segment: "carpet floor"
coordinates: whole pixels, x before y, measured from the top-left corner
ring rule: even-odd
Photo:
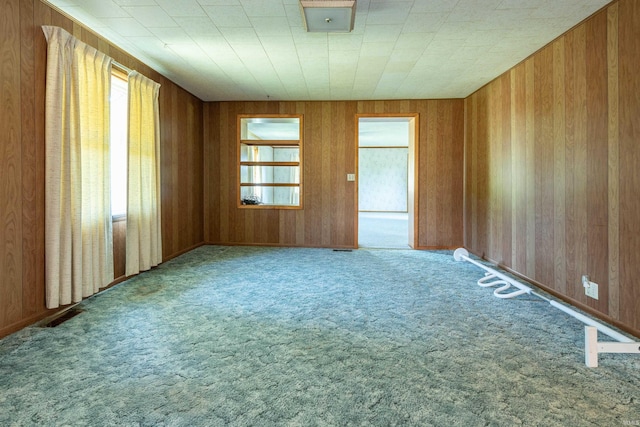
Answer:
[[[601,355],[598,369],[584,366],[584,325],[540,299],[526,296],[511,300],[496,299],[490,290],[475,285],[483,271],[468,263],[455,263],[451,251],[428,251],[360,249],[348,252],[317,249],[203,246],[80,303],[81,313],[54,328],[29,327],[0,341],[0,426],[564,426],[640,425],[640,359],[635,355]]]

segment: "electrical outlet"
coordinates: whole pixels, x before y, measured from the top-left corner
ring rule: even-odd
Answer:
[[[353,182],[354,180],[355,182],[355,174],[347,174],[347,181]]]
[[[587,280],[586,284],[584,284],[585,290],[585,295],[594,299],[598,300],[598,284],[594,282]]]

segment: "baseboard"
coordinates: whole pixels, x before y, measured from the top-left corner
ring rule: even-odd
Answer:
[[[165,262],[184,254],[193,250],[201,246],[203,246],[208,244],[210,244],[206,242],[202,242],[172,254],[166,257],[163,257],[163,262]]]
[[[66,306],[63,310],[56,309],[52,309],[36,314],[4,327],[0,329],[0,339],[10,335],[23,329],[29,326],[43,322],[46,319],[51,318],[59,314],[61,315],[67,309]]]
[[[412,249],[421,250],[454,250],[460,247],[460,245],[456,245],[458,246],[417,246]]]
[[[205,242],[204,245],[221,246],[244,246],[267,247],[294,248],[298,248],[331,249],[358,249],[358,247],[349,245],[302,245],[292,244],[270,243],[251,243],[229,242]]]

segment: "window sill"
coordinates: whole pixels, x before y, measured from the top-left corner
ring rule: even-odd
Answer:
[[[119,222],[126,221],[126,214],[121,214],[117,215],[112,215],[112,222]]]
[[[244,209],[261,209],[284,210],[300,210],[304,208],[301,206],[279,205],[250,205],[240,204],[237,208]]]

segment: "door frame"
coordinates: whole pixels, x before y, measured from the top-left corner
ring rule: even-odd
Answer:
[[[406,118],[409,124],[408,167],[407,189],[408,199],[407,207],[408,211],[408,245],[413,249],[418,248],[419,244],[418,224],[419,224],[418,198],[419,190],[418,172],[419,160],[419,124],[420,122],[418,113],[360,113],[355,115],[355,159],[356,177],[354,197],[355,207],[354,227],[355,233],[354,240],[356,249],[359,247],[358,233],[359,211],[359,122],[360,118],[378,118],[382,119],[387,118],[393,119],[402,118]]]

